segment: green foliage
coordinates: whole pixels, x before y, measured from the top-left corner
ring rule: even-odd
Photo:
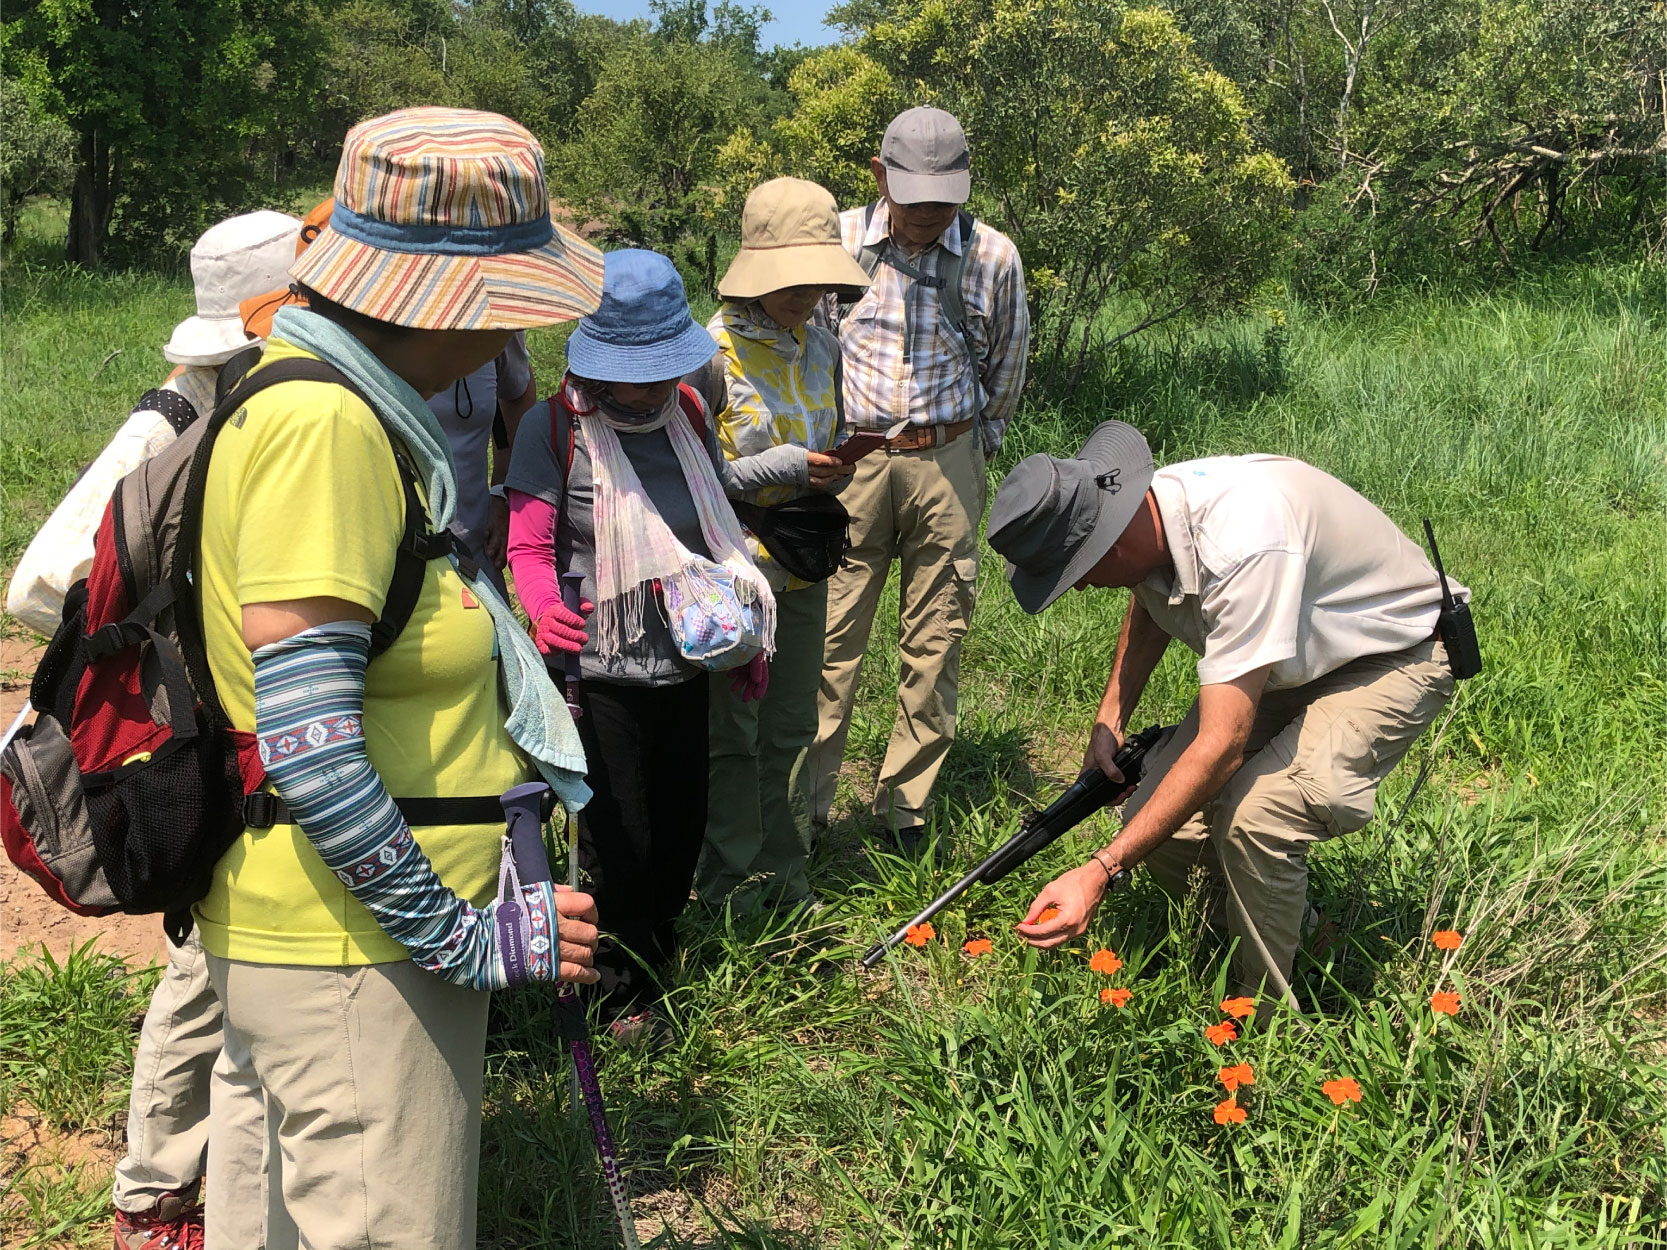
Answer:
[[[906,0],[840,13],[863,33],[856,47],[823,54],[799,69],[791,84],[800,105],[792,120],[778,125],[789,169],[843,167],[855,186],[856,158],[877,152],[879,134],[898,103],[934,102],[955,114],[967,129],[974,159],[974,204],[1015,239],[1027,268],[1036,324],[1033,342],[1043,388],[1074,386],[1094,353],[1132,334],[1183,316],[1201,319],[1238,307],[1274,269],[1282,250],[1292,181],[1283,165],[1251,139],[1248,108],[1235,85],[1203,62],[1168,12],[1107,0]],[[1112,300],[1121,318],[1109,325],[1096,314]]]
[[[936,893],[1069,779],[1105,675],[1124,599],[1112,592],[1068,596],[1037,618],[1020,611],[986,551],[977,617],[963,655],[961,722],[931,817],[944,842],[918,864],[876,850],[861,816],[896,710],[896,581],[886,590],[864,668],[838,820],[812,866],[828,909],[807,920],[688,914],[666,1053],[598,1045],[602,1082],[644,1235],[665,1247],[1059,1246],[1626,1250],[1660,1243],[1667,1192],[1659,1106],[1667,1046],[1663,593],[1667,578],[1659,407],[1667,354],[1659,265],[1568,266],[1489,292],[1387,290],[1364,308],[1339,313],[1299,300],[1199,333],[1144,334],[1105,356],[1069,401],[1027,404],[991,477],[1032,451],[1067,452],[1108,415],[1137,421],[1163,461],[1249,449],[1301,455],[1368,493],[1408,532],[1430,515],[1454,572],[1473,588],[1487,671],[1460,691],[1451,720],[1386,781],[1373,826],[1314,851],[1312,895],[1346,933],[1331,957],[1299,963],[1298,992],[1312,1010],[1217,1052],[1201,1038],[1222,996],[1225,954],[1192,907],[1172,910],[1145,882],[1111,901],[1083,943],[1050,955],[1021,949],[1009,928],[1039,884],[1110,834],[1113,817],[1098,818],[995,889],[976,891],[938,922],[939,940],[863,976],[851,969],[861,949]],[[20,271],[8,267],[4,374],[19,381],[6,410],[6,560],[138,392],[167,367],[155,349],[190,302],[183,281]],[[497,995],[489,1045],[480,1198],[482,1244],[598,1248],[617,1245],[584,1114],[570,1105],[565,1051],[549,1026],[548,994]],[[66,1125],[119,1105],[122,1039],[145,989],[88,960],[10,968],[0,986],[0,1055],[10,1100],[41,1079]],[[93,1174],[68,1187],[25,1167],[8,1184],[8,1237],[49,1241],[74,1222],[107,1218]],[[1459,1016],[1436,1023],[1426,1006],[1440,965],[1426,938],[1438,926],[1465,932],[1448,981],[1465,996]],[[1168,721],[1183,712],[1196,684],[1189,656],[1167,656],[1140,717]],[[1213,1125],[1219,1063],[1252,1064],[1245,1125]],[[1334,1109],[1319,1085],[1343,1074],[1360,1081],[1364,1102]],[[1129,965],[1114,982],[1089,972],[1085,953],[1105,944]],[[1095,991],[1110,983],[1134,989],[1128,1009],[1101,1007]],[[531,346],[542,373],[554,370],[554,335],[536,334]],[[992,938],[994,953],[972,962],[958,953],[967,936]],[[1429,762],[1429,779],[1400,822],[1416,769]]]
[[[1299,178],[1300,285],[1308,293],[1330,299],[1368,295],[1382,280],[1421,279],[1456,266],[1511,269],[1537,253],[1603,248],[1629,253],[1660,250],[1667,228],[1667,126],[1661,74],[1667,12],[1648,0],[1177,0],[1172,6],[1216,67],[1238,82],[1253,107],[1253,128]]]
[[[125,1092],[120,1085],[130,1070],[134,1024],[157,978],[152,972],[132,972],[120,958],[100,952],[92,940],[71,950],[61,965],[45,948],[0,967],[0,1070],[6,1082],[2,1098],[9,1113],[19,1099],[26,1099],[34,1111],[57,1129],[73,1131],[99,1124],[125,1103]]]
[[[557,196],[605,219],[615,242],[659,250],[678,259],[693,290],[712,290],[717,282],[718,246],[716,220],[722,196],[716,184],[720,151],[727,138],[767,114],[768,89],[750,62],[743,38],[699,39],[687,36],[688,20],[669,35],[628,33],[613,43],[597,69],[593,89],[578,110],[573,139],[553,154]],[[685,19],[700,4],[675,10]]]
[[[4,241],[10,243],[15,230],[17,215],[24,200],[35,195],[60,196],[67,194],[74,175],[75,134],[64,122],[48,113],[35,96],[20,83],[9,78],[0,78],[0,133],[5,137],[0,149],[0,214]]]
[[[67,254],[81,263],[100,263],[109,242],[117,261],[188,244],[211,221],[248,203],[248,146],[277,126],[277,118],[307,107],[316,81],[316,57],[310,55],[313,0],[160,0],[135,7],[108,0],[45,0],[7,15],[0,51],[6,74],[23,79],[45,108],[73,128],[79,142]]]

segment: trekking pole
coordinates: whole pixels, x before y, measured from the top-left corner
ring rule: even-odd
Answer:
[[[604,1105],[588,1038],[588,1023],[574,986],[562,982],[552,1014],[558,1035],[568,1043],[577,1082],[589,1118],[605,1179],[625,1250],[640,1250],[614,1142],[606,1118]],[[541,781],[515,787],[501,795],[509,838],[521,884],[533,885],[552,880],[542,834],[542,817],[551,790]],[[550,939],[557,945],[553,955],[560,970],[559,932],[553,931]]]
[[[20,710],[12,723],[0,740],[0,752],[8,745],[17,734],[22,727],[24,722],[34,709],[31,701],[26,698]]]

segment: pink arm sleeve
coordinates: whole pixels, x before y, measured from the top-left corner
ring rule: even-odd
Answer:
[[[510,511],[508,546],[508,560],[514,577],[516,593],[534,624],[553,606],[561,601],[555,558],[554,540],[558,515],[556,508],[535,496],[510,489],[506,492]]]

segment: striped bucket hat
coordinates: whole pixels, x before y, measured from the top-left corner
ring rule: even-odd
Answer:
[[[519,329],[574,320],[597,310],[604,271],[601,252],[551,220],[540,144],[526,129],[497,113],[427,107],[404,109],[361,123],[347,134],[336,178],[330,223],[291,268],[291,277],[328,299],[377,320],[422,329]]]

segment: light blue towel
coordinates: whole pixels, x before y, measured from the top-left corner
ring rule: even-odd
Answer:
[[[304,308],[284,307],[274,317],[272,335],[316,355],[345,374],[372,403],[378,415],[403,442],[426,481],[426,497],[431,522],[436,531],[448,528],[455,512],[457,494],[456,471],[447,439],[428,405],[412,387],[388,369],[362,342],[334,323]],[[514,742],[530,757],[569,811],[577,812],[591,797],[582,745],[563,696],[550,677],[543,657],[483,570],[468,581],[472,594],[489,609],[496,630],[501,676],[510,712],[504,727]]]

